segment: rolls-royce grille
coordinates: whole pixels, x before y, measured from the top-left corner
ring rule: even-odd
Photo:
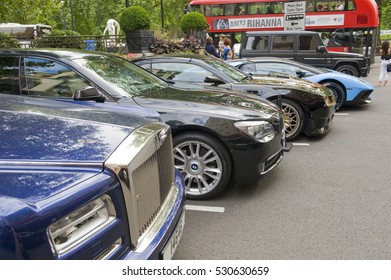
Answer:
[[[150,231],[153,226],[161,215],[166,215],[171,206],[166,204],[171,203],[177,192],[173,191],[174,187],[174,171],[173,148],[171,132],[168,126],[160,123],[152,123],[137,129],[131,133],[106,161],[105,166],[116,173],[121,183],[127,210],[132,246],[135,248]]]
[[[173,173],[174,165],[173,160],[172,143],[167,138],[157,151],[148,159],[135,170],[132,173],[134,187],[136,194],[137,208],[139,224],[138,227],[140,236],[145,232],[154,220],[159,211],[162,204],[166,198],[169,192],[173,182]]]

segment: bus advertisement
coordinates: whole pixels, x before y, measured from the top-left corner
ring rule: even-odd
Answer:
[[[379,22],[378,6],[374,0],[306,0],[304,27],[307,30],[319,32],[322,38],[324,43],[330,51],[362,53],[367,56],[371,55],[371,49],[375,51]],[[233,44],[240,42],[240,32],[251,31],[284,30],[284,6],[287,2],[291,3],[295,1],[287,0],[192,0],[190,3],[190,10],[194,12],[200,12],[205,16],[209,25],[208,33],[215,38],[222,33],[229,35]]]

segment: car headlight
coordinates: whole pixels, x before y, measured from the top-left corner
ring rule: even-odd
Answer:
[[[262,143],[266,143],[272,140],[277,134],[277,133],[273,126],[270,122],[266,121],[240,121],[234,123],[235,127],[246,134],[254,138],[258,141]]]
[[[51,224],[48,228],[47,233],[51,242],[53,252],[57,255],[61,255],[67,252],[82,242],[86,240],[104,228],[116,218],[116,211],[110,197],[106,195],[104,195],[99,198],[58,220]]]
[[[335,97],[335,96],[331,90],[327,88],[326,88],[328,91],[328,93],[324,94],[324,100],[327,108],[328,107],[334,107],[336,102]]]

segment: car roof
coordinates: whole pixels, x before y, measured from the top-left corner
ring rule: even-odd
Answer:
[[[43,55],[49,57],[58,58],[75,59],[93,55],[111,55],[108,53],[100,52],[83,50],[77,49],[52,49],[48,48],[44,49],[26,48],[22,49],[4,49],[0,50],[0,56],[7,55]]]
[[[162,55],[156,55],[147,57],[143,57],[132,60],[135,61],[139,61],[153,59],[169,59],[186,60],[186,61],[194,59],[201,60],[206,60],[215,59],[213,58],[205,55],[195,54],[166,54]]]

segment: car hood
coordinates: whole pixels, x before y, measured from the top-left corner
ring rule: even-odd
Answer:
[[[89,121],[123,126],[127,126],[135,128],[153,121],[160,121],[160,116],[157,112],[143,108],[129,102],[123,103],[121,107],[117,102],[102,102],[76,101],[72,99],[49,99],[24,96],[4,95],[0,95],[0,110],[6,110],[18,112],[28,112],[55,116],[67,118],[72,118]]]
[[[6,111],[0,109],[0,119],[2,120],[0,128],[0,134],[2,141],[0,148],[0,156],[2,161],[24,161],[41,162],[40,165],[44,162],[48,163],[53,162],[92,162],[102,164],[105,160],[133,129],[129,127],[99,123],[98,122],[53,115],[44,111],[30,111],[20,110],[15,106],[10,110]]]
[[[257,75],[253,75],[251,80],[245,81],[248,83],[264,85],[268,85],[275,89],[296,89],[314,94],[322,95],[323,96],[331,94],[327,88],[319,84],[301,79],[291,78],[280,78],[265,76]]]
[[[133,130],[134,128],[54,115],[43,109],[39,112],[26,110],[23,105],[19,107],[15,104],[6,110],[4,104],[0,104],[0,135],[1,139],[0,152],[0,207],[0,217],[15,212],[15,209],[23,208],[28,205],[35,209],[35,204],[51,196],[97,175],[104,170],[104,162],[107,158]]]
[[[135,101],[141,105],[155,110],[162,114],[166,112],[175,112],[184,111],[188,113],[193,112],[197,114],[208,114],[219,115],[229,119],[239,120],[252,118],[253,119],[268,119],[277,113],[278,107],[270,102],[251,94],[243,93],[221,89],[212,90],[196,86],[192,86],[186,89],[170,86],[168,87],[143,93],[142,96],[135,97]]]

